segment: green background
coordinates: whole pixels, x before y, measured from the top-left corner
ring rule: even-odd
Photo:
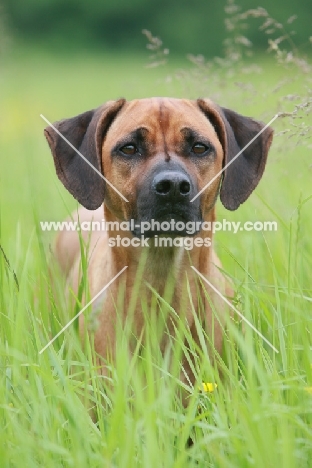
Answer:
[[[310,468],[312,457],[312,291],[311,287],[312,233],[312,108],[311,27],[309,2],[261,2],[282,28],[273,23],[263,31],[258,28],[266,20],[254,18],[240,19],[232,3],[224,13],[222,2],[77,2],[8,0],[2,3],[0,38],[0,462],[1,468],[73,467],[212,468]],[[92,361],[92,336],[83,349],[73,324],[40,356],[39,351],[75,314],[81,305],[71,308],[65,301],[66,281],[50,267],[55,234],[40,231],[39,221],[62,221],[78,205],[57,178],[48,146],[43,135],[45,125],[40,113],[52,121],[70,117],[121,96],[131,99],[152,96],[168,96],[190,98],[207,97],[238,112],[268,122],[278,113],[284,114],[272,124],[275,134],[264,175],[254,193],[236,212],[228,212],[217,202],[217,219],[231,221],[277,221],[278,232],[220,232],[216,234],[214,246],[222,262],[224,274],[233,282],[236,306],[280,352],[276,353],[247,326],[243,335],[238,317],[224,332],[225,343],[223,356],[213,356],[222,370],[222,380],[208,354],[208,341],[199,327],[201,347],[194,347],[189,331],[183,322],[174,344],[172,361],[161,355],[157,335],[149,320],[154,314],[142,303],[146,316],[147,336],[145,345],[130,356],[128,346],[132,331],[122,328],[119,332],[111,386],[101,379]],[[179,352],[186,347],[195,362],[196,386],[187,386],[190,405],[184,409],[178,396],[181,389]],[[163,40],[163,46],[154,41],[155,50],[147,50],[142,28],[149,29]],[[212,394],[200,393],[201,382],[215,382],[218,386]],[[99,419],[95,425],[88,412],[89,399],[96,408]],[[269,39],[278,39],[282,34],[287,37],[269,52]],[[240,1],[241,11],[259,5]],[[299,17],[289,25],[287,20],[294,13]],[[188,448],[189,435],[194,445]],[[230,31],[225,24],[235,26]]]
[[[140,34],[141,29],[148,29],[161,38],[173,54],[203,54],[209,57],[222,54],[222,44],[226,34],[226,28],[224,24],[224,8],[228,3],[224,0],[219,1],[213,0],[114,0],[99,1],[95,0],[27,0],[2,0],[4,19],[14,36],[24,40],[48,44],[56,50],[63,51],[69,49],[89,50],[95,48],[105,51],[127,50],[138,51],[144,47],[144,42]],[[312,19],[311,2],[304,0],[294,2],[290,0],[276,1],[264,0],[260,3],[254,0],[240,0],[238,4],[242,11],[260,6],[268,10],[271,16],[286,25],[289,18],[296,14],[298,27],[290,27],[295,33],[295,43],[306,48],[308,38],[311,33],[311,25]],[[258,30],[263,21],[259,18],[246,24],[245,32],[257,48],[264,49],[267,45],[266,37]]]

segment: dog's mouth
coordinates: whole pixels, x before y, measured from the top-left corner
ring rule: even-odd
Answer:
[[[185,237],[194,236],[201,230],[202,218],[200,217],[193,217],[182,215],[178,215],[175,213],[167,213],[162,216],[155,216],[143,217],[135,219],[131,231],[134,237],[152,238],[156,236],[179,237]]]

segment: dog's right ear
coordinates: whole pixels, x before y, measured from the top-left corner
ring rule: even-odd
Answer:
[[[104,179],[55,131],[53,127],[81,153],[96,170],[103,173],[101,158],[102,141],[104,136],[112,122],[125,103],[124,98],[116,101],[111,101],[94,110],[88,111],[75,117],[56,122],[51,126],[47,127],[44,131],[45,136],[49,144],[54,160],[57,175],[68,191],[86,208],[91,210],[95,210],[102,204],[104,199],[105,183]]]

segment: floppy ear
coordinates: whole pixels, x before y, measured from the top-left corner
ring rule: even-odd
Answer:
[[[54,160],[57,175],[66,188],[78,201],[81,204],[88,209],[95,210],[102,204],[104,199],[105,181],[50,125],[44,131],[45,136],[49,144]],[[53,125],[88,161],[97,171],[102,173],[101,152],[103,138],[113,120],[125,102],[124,98],[116,101],[111,101],[94,110],[88,111],[75,117],[56,122]]]
[[[258,184],[263,174],[269,149],[273,138],[273,129],[268,127],[264,130],[265,124],[251,118],[242,116],[231,110],[217,106],[208,100],[199,99],[197,104],[214,126],[224,151],[224,158],[223,167],[231,163],[224,172],[220,193],[220,199],[225,208],[231,210],[235,210],[247,199]],[[256,139],[245,149],[244,148],[254,138]],[[233,158],[242,151],[242,153],[232,162]],[[257,136],[261,130],[261,134]]]

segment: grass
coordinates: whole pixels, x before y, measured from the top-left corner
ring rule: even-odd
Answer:
[[[52,235],[39,231],[39,220],[62,220],[76,205],[57,180],[47,146],[42,135],[44,123],[39,116],[40,112],[53,121],[95,107],[105,100],[125,96],[129,98],[162,95],[194,97],[209,94],[223,104],[267,121],[278,111],[292,111],[311,91],[309,77],[290,68],[291,79],[275,92],[271,92],[285,77],[285,69],[263,57],[256,60],[264,68],[261,74],[248,74],[236,69],[233,78],[226,77],[226,70],[209,72],[199,65],[191,71],[175,72],[187,64],[170,63],[164,68],[146,69],[141,57],[121,57],[78,55],[72,57],[52,56],[22,48],[4,61],[0,75],[2,92],[1,101],[0,237],[1,241],[0,262],[0,467],[175,467],[310,467],[312,456],[312,384],[311,327],[312,309],[311,268],[312,255],[311,240],[311,141],[299,134],[311,123],[311,115],[300,109],[294,118],[279,120],[275,126],[277,134],[289,129],[295,133],[290,139],[286,132],[276,136],[265,174],[257,190],[237,212],[228,212],[218,204],[218,219],[239,220],[278,220],[278,232],[221,232],[216,235],[216,247],[226,273],[235,284],[237,306],[280,351],[276,354],[247,327],[243,338],[238,319],[229,325],[222,360],[216,355],[225,377],[220,379],[208,356],[209,343],[199,327],[202,347],[196,348],[186,327],[182,322],[173,343],[172,357],[162,356],[151,324],[147,319],[147,339],[144,346],[137,346],[129,357],[128,344],[131,337],[128,329],[119,330],[117,358],[108,384],[91,364],[93,352],[92,336],[82,351],[75,327],[71,327],[45,352],[39,355],[39,351],[75,313],[64,306],[63,280],[57,276],[52,289],[48,268]],[[179,377],[179,356],[183,350],[194,356],[198,383],[193,389],[188,387],[189,407],[183,410],[179,397],[182,387]],[[201,382],[214,382],[218,385],[212,393],[200,392]],[[93,423],[88,410],[90,403],[96,407],[98,423]],[[190,435],[194,444],[187,446]]]

